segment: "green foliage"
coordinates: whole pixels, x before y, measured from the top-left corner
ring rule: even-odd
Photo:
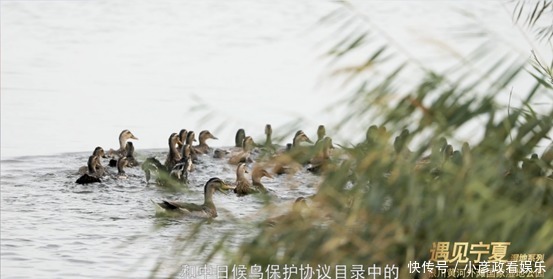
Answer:
[[[429,260],[432,243],[440,241],[468,243],[510,241],[509,253],[544,253],[549,267],[553,261],[553,179],[544,175],[552,170],[551,162],[527,159],[541,141],[547,138],[553,124],[553,106],[543,113],[535,113],[529,105],[536,94],[551,93],[551,85],[546,76],[536,76],[535,86],[528,93],[524,108],[506,110],[495,103],[494,95],[507,89],[514,79],[524,73],[525,63],[514,63],[507,66],[503,60],[491,66],[489,72],[495,72],[493,83],[487,84],[482,81],[468,84],[461,79],[426,70],[423,79],[396,103],[391,104],[385,101],[396,94],[405,74],[405,64],[399,66],[378,82],[360,81],[358,89],[347,103],[356,105],[356,110],[340,124],[345,124],[378,115],[381,123],[395,133],[408,126],[411,132],[405,140],[418,137],[422,143],[416,150],[410,151],[404,142],[394,150],[389,132],[376,126],[370,128],[365,142],[348,149],[348,159],[327,171],[309,209],[301,213],[291,212],[286,220],[269,228],[263,228],[257,236],[242,245],[234,260],[238,263],[251,265],[286,264],[374,264],[378,266],[393,265],[400,266],[401,278],[409,277],[406,266],[408,262]],[[357,66],[344,68],[336,73],[346,75],[348,80],[354,80],[380,61],[382,56],[389,53],[387,46],[382,46],[370,39],[374,32],[353,32],[347,34],[327,52],[335,62],[362,46],[373,51],[365,61]],[[470,148],[466,144],[463,150],[446,152],[437,139],[444,136],[453,137],[457,131],[476,119],[485,119],[484,137]],[[355,21],[347,16],[342,8],[325,19],[345,27]],[[550,5],[544,1],[536,6],[526,20],[527,25],[532,26]],[[516,7],[517,19],[521,18],[529,4],[521,3]],[[532,173],[523,164],[537,164]],[[550,271],[545,277],[553,278]]]
[[[292,211],[272,227],[261,227],[256,235],[244,241],[230,259],[235,263],[249,265],[322,264],[333,265],[374,264],[378,266],[393,265],[400,267],[400,278],[410,278],[406,268],[408,261],[429,261],[432,243],[440,241],[469,243],[506,241],[511,243],[507,253],[544,253],[548,269],[545,278],[553,278],[553,193],[552,162],[529,157],[546,138],[553,125],[553,106],[537,114],[530,105],[536,95],[553,93],[547,73],[533,74],[535,84],[528,93],[522,108],[505,108],[497,105],[494,95],[509,89],[511,82],[525,72],[526,62],[507,65],[503,61],[490,65],[489,72],[493,72],[494,82],[489,83],[484,80],[470,82],[420,67],[425,75],[396,102],[388,102],[391,96],[397,97],[398,87],[407,73],[407,67],[420,61],[397,62],[393,69],[376,81],[368,81],[363,73],[376,65],[390,61],[385,57],[393,56],[394,42],[388,40],[389,46],[371,39],[382,34],[373,28],[366,32],[350,27],[358,16],[347,12],[355,9],[347,4],[324,19],[347,31],[327,52],[333,63],[363,47],[371,51],[360,65],[346,67],[336,73],[358,83],[357,90],[344,104],[354,108],[339,125],[373,119],[375,126],[369,127],[365,142],[344,149],[347,159],[337,162],[322,175],[322,182],[307,209]],[[483,121],[483,137],[470,147],[458,145],[448,148],[443,136],[454,142],[457,131],[470,125],[476,120]],[[513,16],[531,26],[551,9],[551,2],[541,0],[532,10],[529,3],[519,1]],[[392,138],[406,127],[411,131],[393,149]],[[416,138],[420,144],[415,150],[409,150],[409,141]],[[526,9],[530,15],[524,17]]]

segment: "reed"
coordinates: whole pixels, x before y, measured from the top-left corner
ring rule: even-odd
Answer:
[[[225,246],[225,241],[234,237],[240,232],[228,232],[213,243],[210,255],[220,252],[225,254],[230,263],[249,266],[292,265],[354,265],[358,264],[382,266],[393,265],[399,268],[399,278],[413,278],[407,268],[410,261],[424,262],[432,259],[432,245],[437,242],[462,242],[475,243],[510,242],[507,254],[545,254],[546,278],[553,278],[553,195],[552,162],[531,156],[542,144],[551,142],[547,136],[553,126],[553,105],[537,113],[531,104],[536,96],[553,94],[551,67],[540,58],[528,55],[529,60],[499,60],[478,71],[484,73],[479,79],[467,80],[463,73],[470,70],[470,64],[461,64],[457,70],[445,73],[432,72],[424,63],[405,55],[395,66],[385,57],[394,56],[404,51],[381,31],[370,28],[372,22],[358,13],[351,4],[344,3],[340,8],[323,19],[323,23],[349,27],[339,30],[359,30],[333,36],[333,44],[327,52],[328,58],[336,64],[349,55],[362,50],[370,55],[359,65],[344,67],[334,73],[356,92],[344,100],[343,105],[351,106],[350,113],[334,128],[347,127],[354,122],[366,124],[367,136],[364,142],[342,146],[348,159],[335,163],[322,174],[322,181],[308,208],[298,213],[293,211],[273,226],[259,228],[254,235],[243,240],[235,250]],[[523,28],[531,37],[540,18],[553,15],[552,1],[516,1],[513,13],[514,20],[525,20]],[[493,96],[511,90],[511,83],[522,75],[532,75],[533,83],[520,107],[501,106]],[[484,136],[469,146],[455,139],[459,131],[476,120],[483,124],[479,127]],[[383,64],[390,70],[370,80],[365,73]],[[417,68],[421,78],[406,87],[403,81],[413,68]],[[398,138],[394,149],[393,139],[406,127],[410,134]],[[546,28],[537,30],[538,40],[549,34]],[[487,53],[482,52],[470,59],[484,59]],[[452,143],[451,150],[443,143],[443,138]],[[416,139],[416,147],[410,141]]]

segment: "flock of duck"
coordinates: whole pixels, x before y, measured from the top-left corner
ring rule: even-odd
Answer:
[[[140,164],[134,156],[134,144],[129,140],[139,140],[128,130],[123,130],[119,136],[119,149],[111,149],[106,153],[102,147],[96,147],[87,162],[87,166],[79,168],[80,177],[76,181],[79,185],[100,182],[102,178],[111,175],[102,164],[102,158],[109,159],[109,166],[118,168],[116,178],[126,178],[125,168],[140,166],[144,173],[147,184],[154,178],[155,184],[164,187],[182,187],[188,184],[189,175],[194,173],[196,164],[202,160],[202,156],[210,156],[236,166],[236,181],[232,184],[215,177],[209,179],[204,186],[204,204],[198,204],[164,200],[160,202],[153,202],[157,213],[187,215],[210,218],[217,217],[217,212],[213,199],[214,192],[232,190],[238,197],[258,193],[269,193],[260,180],[264,177],[271,178],[277,175],[305,170],[318,174],[325,171],[331,166],[330,162],[339,160],[333,152],[335,148],[330,137],[327,137],[324,125],[318,126],[316,143],[312,141],[302,130],[296,132],[291,143],[282,148],[272,143],[272,129],[268,123],[265,128],[266,139],[264,144],[256,144],[251,136],[247,136],[243,128],[236,132],[234,147],[227,149],[220,148],[212,149],[206,142],[211,139],[218,139],[209,130],[202,130],[198,136],[199,144],[195,145],[196,139],[196,132],[183,129],[178,133],[172,133],[168,139],[168,152],[164,164],[154,157],[150,157]],[[455,150],[443,137],[432,146],[432,154],[417,161],[415,169],[426,169],[438,177],[440,168],[428,168],[435,165],[435,157],[442,165],[448,162],[456,164],[470,163],[470,147],[466,142],[461,150]],[[553,158],[553,148],[550,144],[541,159],[535,154],[522,165],[522,170],[536,176],[543,175],[542,168],[532,163],[537,160],[552,162]],[[406,128],[395,139],[393,144],[396,158],[408,158],[411,152],[406,146],[410,133]],[[372,146],[380,135],[387,133],[384,127],[372,126],[368,129],[364,146]],[[246,177],[249,163],[254,163],[251,172],[251,182]],[[301,197],[296,200],[295,205],[305,203],[305,199]],[[342,150],[341,157],[347,157],[347,151]]]
[[[330,150],[334,148],[331,139],[325,136],[325,127],[321,125],[318,131],[318,139],[314,145],[322,151],[300,163],[286,154],[305,148],[302,143],[314,144],[310,138],[301,130],[296,133],[291,143],[282,148],[272,143],[272,130],[271,125],[266,125],[265,129],[266,139],[265,144],[259,145],[254,142],[251,136],[246,136],[244,129],[239,129],[236,134],[234,147],[226,149],[221,148],[213,149],[206,142],[211,139],[218,139],[210,131],[204,130],[199,133],[197,146],[195,132],[183,129],[178,133],[172,133],[168,139],[168,152],[164,164],[154,157],[148,157],[142,162],[138,162],[134,154],[134,146],[132,140],[139,140],[130,130],[123,130],[119,136],[119,149],[111,149],[106,153],[102,147],[96,147],[88,159],[87,164],[79,169],[80,176],[75,182],[79,184],[87,184],[100,182],[105,177],[112,177],[118,179],[126,178],[125,168],[140,166],[144,173],[146,184],[152,182],[161,187],[183,187],[189,183],[189,175],[194,173],[196,164],[201,162],[203,156],[212,156],[217,159],[226,161],[231,165],[236,165],[236,182],[228,183],[216,177],[209,179],[204,185],[204,204],[187,203],[164,200],[160,202],[154,202],[157,213],[191,215],[199,217],[217,217],[217,212],[213,200],[213,194],[217,191],[223,191],[232,190],[238,196],[242,196],[259,193],[269,193],[261,181],[263,177],[271,178],[275,175],[295,172],[301,169],[303,164],[309,164],[308,170],[317,173],[330,157]],[[117,169],[117,174],[108,171],[102,164],[102,159],[109,160],[109,166]],[[251,170],[251,182],[245,175],[250,172],[247,165],[255,162]],[[270,160],[273,165],[272,173],[265,168]]]

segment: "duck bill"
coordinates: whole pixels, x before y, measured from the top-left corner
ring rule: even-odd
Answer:
[[[230,185],[226,184],[222,184],[221,187],[218,187],[218,190],[223,193],[225,193],[225,191],[232,190],[235,188]]]
[[[140,140],[138,138],[133,135],[132,134],[131,139],[138,140]]]

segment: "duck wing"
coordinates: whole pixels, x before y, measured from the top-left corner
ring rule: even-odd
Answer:
[[[196,204],[192,203],[179,202],[173,201],[169,201],[163,200],[160,206],[166,209],[167,210],[179,210],[187,212],[203,211],[204,207],[201,205]]]

